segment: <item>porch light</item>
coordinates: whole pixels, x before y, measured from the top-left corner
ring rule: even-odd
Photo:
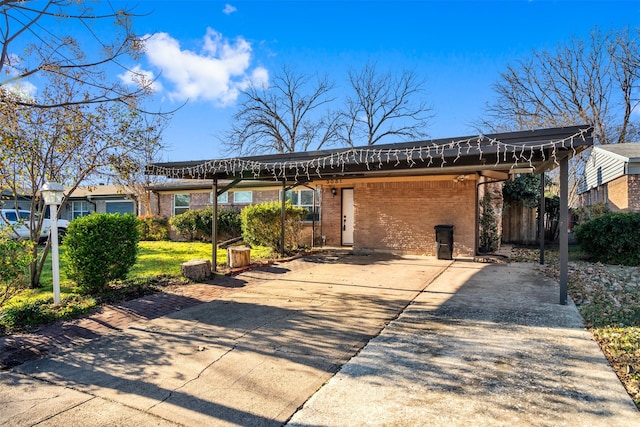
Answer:
[[[60,286],[59,263],[58,235],[57,220],[57,206],[61,204],[64,197],[64,188],[60,183],[46,182],[41,189],[41,193],[44,199],[46,205],[50,206],[50,222],[51,226],[50,230],[50,234],[52,254],[52,274],[54,298],[54,305],[60,305]]]
[[[520,174],[529,174],[534,172],[534,168],[532,167],[527,167],[523,168],[513,168],[509,170],[509,174],[513,175]]]
[[[337,194],[337,189],[334,187],[332,187],[331,190],[332,195],[335,197]]]
[[[64,188],[60,183],[56,183],[46,182],[41,189],[41,193],[44,199],[46,205],[61,205],[64,195]]]

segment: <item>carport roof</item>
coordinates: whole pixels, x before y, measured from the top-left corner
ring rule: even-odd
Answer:
[[[533,168],[536,173],[555,168],[560,159],[572,156],[593,145],[592,128],[587,125],[439,139],[381,145],[303,152],[221,159],[158,163],[151,164],[146,167],[146,174],[182,179],[281,180],[304,182],[312,180],[362,176],[384,176],[470,173],[490,171],[508,171],[521,168]]]

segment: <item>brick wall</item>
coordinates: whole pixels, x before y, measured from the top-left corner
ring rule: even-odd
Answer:
[[[624,175],[616,179],[605,184],[607,187],[608,198],[607,202],[608,206],[611,211],[626,211],[629,207],[629,183],[628,176]],[[598,201],[602,201],[600,198]],[[593,204],[593,197],[592,202]]]
[[[456,183],[451,179],[445,180],[421,180],[417,181],[363,182],[355,183],[350,187],[354,189],[355,225],[354,234],[354,248],[431,255],[435,255],[435,233],[434,226],[440,224],[454,224],[454,256],[463,255],[471,255],[475,253],[475,179]],[[326,245],[340,245],[341,229],[340,188],[336,197],[331,196],[331,186],[325,186],[323,190],[322,219],[322,232],[327,238]]]
[[[640,212],[640,175],[628,175],[628,206],[630,211]]]
[[[173,202],[174,193],[163,193],[158,195],[159,215],[169,218],[173,216],[174,209]],[[190,209],[203,209],[211,205],[210,200],[210,192],[190,192],[186,191],[180,194],[190,193]],[[257,190],[252,192],[253,204],[257,204],[270,201],[279,200],[280,190],[275,189],[273,190]],[[300,244],[307,247],[311,247],[313,231],[311,222],[303,224],[300,240]],[[228,197],[229,203],[221,203],[218,205],[220,209],[225,208],[232,208],[240,210],[248,204],[237,204],[233,203],[233,191],[230,191]],[[180,236],[170,227],[170,239],[175,240],[181,240],[184,239]],[[316,224],[316,235],[319,236],[320,224]],[[315,240],[319,241],[318,236]]]

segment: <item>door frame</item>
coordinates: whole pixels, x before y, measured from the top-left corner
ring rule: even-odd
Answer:
[[[340,237],[341,246],[353,246],[354,242],[355,217],[354,198],[354,188],[342,188],[341,191],[340,229],[341,230]],[[345,236],[344,223],[343,223],[345,215],[345,196],[344,198],[345,191],[351,192],[351,221],[352,225],[351,234],[351,242],[345,242]]]

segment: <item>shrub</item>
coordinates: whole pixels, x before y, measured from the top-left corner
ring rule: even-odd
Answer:
[[[605,202],[599,202],[592,205],[583,207],[575,208],[573,212],[575,216],[575,220],[577,224],[582,224],[606,214],[610,212],[610,211]]]
[[[169,223],[168,219],[162,216],[147,216],[138,218],[138,231],[140,236],[140,240],[145,241],[160,241],[169,240],[169,233],[168,229]]]
[[[487,190],[480,202],[481,211],[480,216],[480,229],[479,244],[482,251],[489,252],[495,251],[498,247],[499,237],[497,220],[494,213],[491,194]]]
[[[217,225],[218,229],[218,233],[225,238],[229,238],[238,237],[242,235],[242,226],[241,219],[239,211],[231,208],[221,208],[218,212],[218,220]]]
[[[28,270],[32,257],[33,242],[26,240],[16,240],[11,237],[11,232],[9,226],[0,230],[0,307],[20,291],[28,285]]]
[[[65,238],[65,251],[66,269],[67,277],[75,281],[83,293],[97,294],[103,292],[110,281],[125,278],[131,267],[135,264],[138,251],[139,234],[137,226],[138,222],[134,215],[104,214],[99,213],[76,219],[70,223]]]
[[[177,215],[170,218],[169,222],[172,227],[177,231],[177,233],[189,240],[195,240],[197,235],[197,218],[199,214],[197,210],[189,210],[181,214]]]
[[[250,245],[257,245],[270,247],[277,251],[281,251],[281,202],[274,201],[245,207],[241,212],[242,230],[242,234],[244,241]],[[289,251],[298,247],[299,236],[302,225],[301,221],[306,217],[307,212],[304,208],[295,207],[288,201],[285,208],[286,215],[285,224],[285,250]]]
[[[60,319],[66,319],[80,314],[84,314],[96,306],[96,302],[93,298],[82,297],[78,295],[72,295],[61,298],[61,305],[55,305],[52,296],[45,298],[27,301],[9,306],[0,313],[0,325],[9,332],[22,331],[53,322]]]
[[[189,240],[196,240],[211,241],[212,222],[213,210],[211,206],[201,210],[191,210],[171,218],[170,223],[177,232]],[[218,240],[241,236],[241,228],[240,213],[232,208],[222,208],[218,210],[217,223]]]
[[[640,227],[640,213],[607,213],[580,225],[575,230],[575,236],[583,251],[594,260],[610,264],[619,264],[631,266],[640,266],[640,241],[637,237],[637,231]]]

